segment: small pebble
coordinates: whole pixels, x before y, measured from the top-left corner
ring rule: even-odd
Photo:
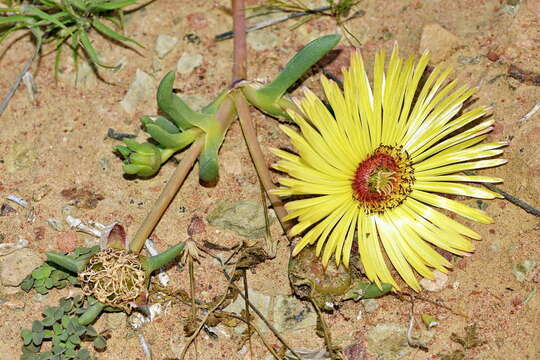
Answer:
[[[63,222],[61,220],[54,218],[48,218],[47,221],[50,227],[55,230],[58,231],[62,231],[65,229],[64,226]]]
[[[496,53],[492,51],[489,51],[487,54],[488,61],[489,60],[493,62],[496,62],[500,58],[499,54]]]
[[[178,38],[167,35],[162,34],[157,37],[155,46],[155,50],[157,54],[160,59],[164,58],[170,51],[172,51],[178,42]]]
[[[38,202],[42,199],[49,194],[52,189],[48,184],[44,184],[33,191],[32,196],[32,200],[36,202]]]
[[[445,274],[437,270],[434,270],[433,273],[434,275],[434,279],[432,280],[425,278],[424,278],[419,282],[422,287],[426,290],[430,292],[437,292],[442,290],[446,285],[448,281],[448,276]]]
[[[199,54],[192,54],[184,52],[180,58],[177,63],[177,67],[176,69],[178,73],[183,74],[189,74],[193,72],[195,68],[203,64],[203,56]]]
[[[9,204],[3,203],[0,208],[0,216],[6,216],[11,213],[15,212],[15,209],[10,206]]]
[[[79,240],[77,234],[74,230],[68,230],[62,232],[58,234],[55,238],[57,249],[63,252],[70,252],[74,250],[78,246]]]

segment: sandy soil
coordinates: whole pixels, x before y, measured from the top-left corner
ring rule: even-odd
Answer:
[[[54,81],[52,69],[54,56],[48,47],[39,63],[33,67],[38,93],[33,102],[21,85],[0,121],[0,198],[15,193],[28,200],[46,184],[51,190],[43,199],[34,202],[35,220],[28,221],[24,209],[0,218],[0,233],[4,243],[26,238],[31,249],[41,252],[57,249],[66,235],[49,227],[47,218],[64,218],[67,211],[102,224],[120,220],[133,235],[175,167],[175,161],[169,161],[154,178],[146,180],[126,179],[122,174],[121,161],[110,149],[119,142],[106,137],[108,127],[145,138],[139,127],[138,117],[157,112],[153,96],[140,101],[131,115],[119,105],[139,68],[153,77],[156,85],[164,74],[175,67],[183,52],[203,55],[203,64],[188,74],[177,74],[175,86],[198,103],[206,103],[231,80],[232,41],[214,42],[213,36],[232,27],[228,1],[158,1],[128,17],[125,33],[147,47],[137,51],[117,46],[94,34],[93,38],[106,63],[125,63],[119,72],[100,71],[107,84],[90,74],[75,87],[74,70],[66,51],[59,82]],[[505,152],[509,164],[482,172],[506,179],[502,188],[537,207],[540,189],[539,113],[524,122],[517,122],[540,100],[540,88],[532,75],[520,80],[507,76],[512,65],[527,71],[540,73],[540,4],[539,0],[515,1],[490,0],[476,1],[386,1],[364,0],[355,8],[366,13],[346,24],[358,38],[369,69],[377,49],[391,50],[396,40],[403,55],[418,53],[424,25],[436,22],[455,36],[459,45],[442,56],[465,84],[480,85],[478,104],[491,104],[497,125],[488,140],[510,140]],[[454,258],[455,267],[445,288],[436,293],[424,293],[420,296],[439,301],[467,318],[425,301],[416,302],[415,313],[428,313],[440,318],[440,325],[429,331],[428,351],[412,350],[403,357],[409,359],[436,359],[462,347],[449,339],[452,333],[463,334],[465,325],[475,323],[485,344],[465,351],[465,359],[540,359],[540,295],[523,302],[540,283],[539,265],[524,282],[518,282],[512,272],[513,267],[528,259],[540,259],[540,220],[503,199],[486,202],[486,211],[496,220],[494,225],[467,224],[483,236],[471,258]],[[259,199],[259,187],[237,123],[232,126],[222,148],[221,181],[213,188],[200,187],[194,170],[155,231],[158,250],[185,239],[187,226],[193,215],[204,217],[219,199]],[[284,63],[310,39],[340,30],[332,19],[317,19],[292,32],[284,25],[260,31],[250,42],[248,66],[250,78],[272,78]],[[358,343],[364,350],[368,335],[377,324],[393,323],[406,328],[410,306],[392,295],[378,300],[379,308],[367,314],[360,303],[348,302],[332,315],[325,315],[336,341],[344,346]],[[0,306],[0,359],[14,359],[20,355],[20,329],[28,327],[46,305],[53,305],[69,291],[53,291],[44,298],[6,288],[0,289],[1,298],[20,305],[14,307]],[[182,316],[187,315],[187,306],[168,307],[166,314],[142,328],[156,359],[175,358],[184,341]],[[251,288],[267,295],[286,295],[291,293],[287,278],[288,244],[281,240],[277,258],[262,264],[249,274]],[[137,333],[107,314],[98,321],[97,328],[115,327],[106,352],[92,355],[97,359],[144,359]],[[34,48],[28,38],[12,38],[0,46],[0,88],[3,95]],[[229,329],[215,340],[202,333],[197,343],[199,359],[245,359],[249,356],[238,352],[242,338]],[[204,301],[222,293],[225,283],[215,262],[207,256],[196,269],[197,292]],[[254,112],[260,141],[270,162],[275,160],[267,148],[287,144],[275,121]],[[67,200],[60,192],[71,188],[86,189],[103,196],[94,209],[66,209]],[[324,343],[311,329],[283,333],[294,347],[317,349]],[[153,49],[159,34],[175,35],[180,41],[164,59],[158,59]],[[238,243],[239,237],[206,226],[204,238],[227,247]],[[169,270],[173,287],[188,289],[187,270],[176,266]],[[347,64],[348,42],[338,45],[345,50],[328,68],[339,76],[339,68]],[[11,167],[13,154],[27,148],[28,164],[14,171]],[[254,358],[265,359],[268,354],[257,336],[253,338]],[[374,359],[377,355],[371,350],[351,359]],[[183,38],[187,34],[196,34],[201,43],[192,43]],[[87,235],[77,234],[75,245],[84,245]],[[303,84],[318,88],[315,76]],[[279,347],[279,342],[267,333],[270,343]],[[277,238],[280,230],[274,225],[273,231]]]

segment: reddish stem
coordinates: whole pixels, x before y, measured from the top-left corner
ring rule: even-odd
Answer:
[[[233,61],[233,83],[247,78],[247,54],[246,35],[245,12],[245,0],[232,0],[234,41],[233,46],[234,46]]]

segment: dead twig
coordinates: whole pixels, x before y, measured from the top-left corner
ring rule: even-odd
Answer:
[[[332,343],[331,334],[327,324],[322,315],[322,313],[319,307],[315,301],[310,297],[310,301],[312,304],[317,314],[318,320],[318,324],[320,324],[320,327],[322,331],[325,342],[325,345],[328,353],[333,359],[336,355],[342,358],[339,354],[336,354],[334,347]]]
[[[247,331],[248,341],[251,357],[253,359],[254,354],[251,339],[251,325],[250,321],[249,302],[248,282],[247,279],[247,272],[244,268],[242,271],[244,288],[244,292],[245,296],[244,295],[245,305],[245,315],[247,327]]]
[[[228,281],[228,285],[226,290],[224,294],[216,304],[210,309],[208,311],[203,319],[198,326],[194,332],[188,339],[186,344],[181,353],[179,357],[180,360],[183,360],[189,347],[194,340],[198,335],[208,319],[212,315],[214,311],[218,309],[228,296],[231,285],[235,286],[238,289],[232,282],[232,278],[227,276],[226,277]]]
[[[260,329],[251,321],[249,321],[249,323],[252,329],[256,332],[267,349],[272,355],[276,360],[281,360],[281,359],[277,353],[273,348],[265,339],[262,335],[262,333]],[[246,320],[244,317],[238,316],[236,314],[217,311],[216,310],[215,314],[222,315],[222,314],[236,319],[241,321],[247,324]]]
[[[17,77],[0,104],[0,117],[7,107],[8,104],[14,94],[19,86],[23,78],[28,71],[41,50],[42,40],[42,36],[37,34],[32,31],[32,32],[36,38],[36,46],[33,55],[28,59],[23,67],[22,71],[20,73]]]
[[[414,295],[415,300],[419,300],[427,302],[439,307],[443,308],[449,311],[453,314],[464,318],[467,319],[469,318],[468,315],[459,312],[446,305],[440,303],[434,300],[416,295],[411,294],[406,292],[402,292],[401,294],[399,293],[394,294],[397,296],[399,300],[412,302],[412,300],[407,300],[401,295],[405,295],[412,299]]]
[[[226,271],[223,263],[220,258],[215,257],[220,263],[222,267],[222,271],[225,277],[229,282],[230,286],[234,287],[238,292],[245,300],[249,306],[261,319],[265,324],[272,332],[281,343],[299,360],[303,360],[303,358],[298,355],[291,346],[289,346],[287,342],[257,308],[247,299],[246,299],[244,294],[238,286],[231,281],[232,277]]]
[[[281,200],[278,196],[271,194],[269,191],[276,188],[273,182],[261,149],[257,139],[256,132],[251,117],[249,106],[246,100],[240,92],[235,95],[235,103],[238,114],[243,135],[261,184],[263,185],[267,195],[285,232],[286,232],[292,227],[292,223],[289,221],[284,221],[283,218],[288,214]]]
[[[265,28],[279,23],[284,22],[290,19],[311,15],[329,10],[332,8],[329,6],[325,6],[304,11],[294,12],[284,15],[280,17],[263,21],[246,27],[246,33],[249,32]],[[229,31],[219,34],[214,37],[214,40],[219,41],[229,39],[235,36],[235,30]]]
[[[413,337],[412,333],[414,325],[415,320],[414,317],[414,303],[415,299],[414,295],[410,294],[409,295],[411,298],[411,309],[409,315],[409,323],[407,333],[407,339],[409,346],[417,348],[424,350],[428,350],[427,344],[422,340],[418,338]]]
[[[518,127],[520,127],[533,116],[534,116],[534,114],[540,110],[540,102],[537,102],[531,109],[531,110],[518,120]]]
[[[512,195],[490,183],[482,183],[486,188],[503,196],[506,200],[523,209],[527,212],[532,214],[536,216],[540,216],[540,210],[539,210],[520,199]],[[470,176],[475,175],[475,172],[466,170],[465,169],[464,173]]]
[[[152,232],[155,227],[174,198],[180,187],[189,173],[203,148],[204,139],[201,138],[192,144],[182,160],[173,173],[149,214],[147,215],[130,244],[130,250],[134,253],[139,253],[143,246],[146,240]]]

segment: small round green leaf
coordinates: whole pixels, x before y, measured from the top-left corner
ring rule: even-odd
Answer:
[[[23,339],[23,341],[24,345],[27,345],[31,343],[32,339],[32,332],[29,330],[27,329],[25,329],[21,331],[21,336]]]
[[[48,278],[51,273],[54,269],[52,267],[46,264],[45,264],[33,270],[31,274],[34,279],[38,280]]]
[[[76,345],[81,343],[81,340],[79,336],[75,335],[71,335],[70,337],[69,335],[68,341],[71,342],[71,343]]]
[[[43,340],[43,332],[33,332],[32,334],[32,338],[33,344],[37,346],[41,345],[41,344]]]
[[[39,321],[35,320],[32,323],[32,332],[40,332],[44,330],[43,324]]]
[[[106,348],[106,341],[104,337],[103,336],[99,336],[95,338],[93,342],[93,345],[96,350],[102,350]]]

